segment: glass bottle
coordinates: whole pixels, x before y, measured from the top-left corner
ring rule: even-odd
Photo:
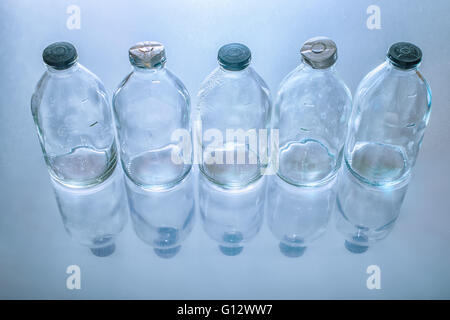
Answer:
[[[219,242],[219,247],[224,255],[237,255],[242,251],[243,243],[253,238],[259,230],[262,223],[266,180],[261,178],[268,164],[267,149],[260,137],[267,137],[271,116],[271,102],[269,89],[260,76],[250,67],[251,53],[247,46],[237,43],[231,43],[221,47],[218,53],[218,66],[204,81],[198,94],[198,113],[201,125],[202,157],[200,162],[199,195],[200,209],[206,232],[215,240]]]
[[[128,178],[138,185],[147,189],[169,188],[179,183],[190,172],[192,159],[190,144],[190,97],[183,83],[165,67],[166,60],[165,49],[161,43],[148,41],[139,43],[129,49],[129,58],[134,70],[127,75],[115,92],[113,98],[113,108],[116,122],[122,166]],[[175,133],[186,134],[181,138]]]
[[[126,174],[126,185],[133,226],[139,238],[153,247],[156,255],[168,259],[178,253],[181,243],[188,235],[192,229],[194,212],[194,194],[190,172],[192,164],[192,151],[190,129],[190,97],[183,83],[165,67],[166,59],[165,48],[161,43],[148,41],[136,44],[129,49],[129,59],[134,69],[120,84],[113,97],[113,102],[119,142],[122,166]]]
[[[337,228],[345,235],[347,250],[357,253],[366,251],[369,245],[387,236],[398,217],[411,175],[411,171],[416,161],[430,113],[431,103],[431,91],[425,79],[418,70],[422,57],[421,49],[411,43],[401,42],[392,45],[388,52],[386,61],[371,72],[361,81],[355,97],[350,129],[345,149],[345,164],[338,193],[338,208],[341,213]]]
[[[258,150],[257,140],[261,129],[269,129],[271,106],[270,92],[264,81],[253,69],[250,65],[251,55],[249,48],[242,44],[232,43],[221,47],[218,53],[218,61],[219,65],[204,81],[198,94],[198,110],[203,134],[201,172],[214,183],[226,188],[240,188],[258,180],[262,174],[262,169],[268,164],[261,161],[260,156],[263,150]]]
[[[77,61],[78,56],[75,48],[72,44],[65,42],[59,42],[48,46],[43,53],[43,59],[47,66],[47,70],[38,83],[31,102],[32,113],[38,132],[39,138],[44,156],[50,175],[59,182],[70,187],[88,187],[102,182],[108,178],[114,170],[116,165],[116,149],[113,124],[107,94],[103,85],[99,79]]]
[[[127,205],[125,200],[121,172],[116,170],[116,145],[111,113],[107,95],[103,85],[97,77],[77,62],[78,55],[74,46],[66,42],[58,42],[50,45],[43,51],[43,57],[47,70],[38,83],[30,105],[47,167],[52,179],[58,205],[66,229],[75,240],[89,247],[96,256],[108,256],[115,250],[114,240],[123,228],[127,218]]]
[[[335,178],[341,165],[342,156],[351,110],[351,93],[336,71],[337,51],[336,45],[331,39],[324,37],[316,37],[305,42],[301,48],[302,63],[284,78],[280,86],[275,103],[275,127],[279,129],[279,137],[280,143],[277,176],[272,178],[268,194],[268,223],[273,233],[280,241],[280,249],[286,256],[300,256],[308,244],[324,232],[335,203]]]

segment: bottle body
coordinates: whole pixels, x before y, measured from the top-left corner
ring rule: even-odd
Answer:
[[[40,80],[32,99],[32,114],[36,125],[41,146],[48,169],[52,178],[69,187],[89,187],[105,181],[112,173],[116,165],[116,148],[111,113],[106,92],[102,84],[98,78],[77,62],[66,70],[57,70],[49,67]]]
[[[325,69],[314,69],[305,63],[304,62],[284,79],[280,87],[275,104],[275,108],[278,120],[279,135],[280,143],[278,175],[287,182],[294,185],[304,187],[314,187],[327,182],[335,177],[341,164],[343,149],[347,133],[348,121],[351,111],[351,95],[349,90],[337,74],[333,66]]]
[[[360,84],[354,102],[354,107],[349,134],[345,150],[345,167],[342,173],[341,185],[338,195],[338,204],[341,217],[338,227],[346,236],[346,245],[349,250],[355,252],[365,251],[370,244],[385,237],[392,228],[400,210],[420,147],[431,109],[431,91],[426,81],[415,66],[408,68],[399,67],[389,59],[366,76]],[[350,205],[349,200],[357,195],[359,203]]]
[[[270,94],[267,86],[259,75],[250,67],[237,71],[230,71],[218,66],[204,81],[198,95],[198,108],[204,137],[202,145],[202,160],[199,168],[205,176],[213,182],[225,188],[237,188],[244,187],[260,178],[262,169],[268,165],[262,161],[260,155],[264,150],[258,150],[258,138],[261,131],[269,128],[271,108]]]
[[[417,69],[403,70],[395,67],[391,62],[387,61],[363,78],[355,98],[354,114],[351,121],[349,136],[346,146],[345,157],[348,167],[359,179],[375,186],[385,186],[394,185],[409,177],[411,170],[415,163],[428,121],[431,103],[431,92],[428,85],[423,77]]]
[[[113,105],[120,148],[122,166],[128,178],[136,184],[147,189],[169,188],[180,182],[190,171],[192,158],[191,151],[184,144],[190,145],[190,100],[188,92],[180,80],[165,67],[153,69],[135,68],[124,80],[114,94]],[[186,141],[173,134],[178,130],[184,130]]]

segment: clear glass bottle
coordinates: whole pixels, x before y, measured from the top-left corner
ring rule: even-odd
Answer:
[[[285,77],[280,86],[275,103],[275,111],[278,121],[276,126],[279,130],[280,147],[278,175],[287,182],[296,186],[311,187],[325,183],[335,177],[341,164],[343,149],[347,133],[348,122],[351,112],[351,94],[348,88],[338,75],[334,66],[337,59],[337,48],[335,43],[330,39],[323,37],[316,37],[305,42],[301,50],[302,62],[298,67]]]
[[[399,214],[401,205],[405,196],[412,169],[415,163],[429,118],[431,105],[431,91],[426,81],[418,69],[422,56],[421,49],[411,43],[400,42],[391,46],[388,52],[386,61],[371,72],[361,81],[355,97],[350,129],[345,149],[345,164],[338,193],[338,207],[341,215],[337,226],[345,236],[347,249],[353,252],[364,252],[370,244],[385,237],[392,228]]]
[[[316,37],[305,42],[301,48],[302,63],[284,78],[280,86],[275,102],[275,117],[274,126],[279,129],[280,146],[279,151],[277,177],[273,177],[269,188],[268,199],[268,223],[273,233],[280,241],[280,250],[287,256],[300,256],[308,244],[324,232],[335,204],[335,178],[340,167],[344,145],[348,129],[348,122],[351,112],[351,92],[336,72],[337,50],[336,44],[330,39],[323,37]]]
[[[204,81],[198,94],[198,110],[204,136],[202,146],[202,160],[199,168],[205,176],[213,182],[225,188],[238,188],[243,187],[261,178],[261,171],[267,164],[260,160],[260,155],[263,150],[258,150],[257,139],[261,129],[268,129],[271,116],[271,102],[269,89],[262,78],[250,67],[251,55],[249,48],[242,44],[232,43],[221,47],[218,53],[219,66]]]
[[[44,156],[50,175],[59,182],[70,187],[87,187],[103,182],[112,174],[116,165],[116,149],[114,131],[107,93],[101,81],[91,72],[77,62],[77,53],[75,48],[72,44],[65,42],[59,42],[48,46],[43,53],[43,59],[47,66],[47,70],[38,83],[31,104],[32,113],[38,132],[39,138]]]
[[[166,60],[165,49],[161,42],[140,42],[129,49],[129,58],[134,70],[122,81],[114,95],[113,100],[120,150],[122,166],[126,174],[126,185],[133,226],[139,238],[153,247],[156,255],[168,259],[178,253],[182,242],[188,235],[192,228],[195,208],[191,174],[192,158],[190,119],[190,97],[183,83],[165,67]]]
[[[47,66],[47,70],[41,78],[32,97],[31,108],[45,160],[52,179],[58,205],[65,228],[74,239],[90,248],[96,256],[107,256],[114,252],[114,240],[126,224],[128,207],[124,197],[124,190],[121,171],[116,169],[116,149],[113,123],[107,95],[103,85],[97,77],[77,62],[77,51],[71,43],[59,42],[50,45],[43,51],[43,59]]]
[[[198,94],[198,108],[203,136],[202,147],[202,157],[199,167],[201,172],[199,180],[199,204],[205,230],[211,238],[219,242],[219,247],[224,255],[237,255],[242,251],[243,243],[253,238],[262,225],[266,179],[260,179],[268,164],[267,149],[260,137],[267,134],[271,117],[271,102],[269,89],[260,76],[250,67],[251,51],[243,44],[233,43],[222,46],[218,53],[219,66],[204,81]]]
[[[119,143],[122,166],[126,174],[134,183],[147,189],[169,188],[180,182],[190,172],[192,159],[191,151],[186,146],[186,141],[173,135],[177,130],[184,130],[190,140],[190,97],[183,83],[165,67],[166,60],[165,49],[161,43],[148,41],[139,43],[129,49],[129,57],[133,70],[120,84],[113,97],[113,103]],[[191,145],[189,139],[187,146]]]

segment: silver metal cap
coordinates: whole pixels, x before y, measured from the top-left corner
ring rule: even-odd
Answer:
[[[166,60],[165,49],[162,43],[151,41],[147,41],[143,42],[140,42],[133,46],[129,50],[129,59],[132,65],[137,67],[144,68],[158,68],[164,66]]]
[[[315,69],[325,69],[331,67],[336,62],[337,58],[337,47],[334,41],[326,37],[316,37],[308,40],[304,43],[301,49],[301,54],[304,62],[308,64]]]

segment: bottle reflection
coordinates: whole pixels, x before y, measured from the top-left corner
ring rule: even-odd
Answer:
[[[125,177],[129,204],[133,226],[136,233],[140,239],[154,248],[154,252],[160,257],[165,258],[170,258],[176,255],[179,251],[182,243],[192,230],[194,219],[195,205],[193,185],[193,175],[191,171],[179,184],[167,189],[156,189],[149,190],[138,186]]]
[[[262,224],[264,209],[264,196],[266,183],[266,179],[264,176],[254,183],[244,188],[236,189],[224,189],[209,181],[203,174],[199,174],[199,192],[200,210],[205,231],[213,239],[219,243],[219,247],[222,253],[229,256],[233,256],[239,254],[243,249],[243,245],[257,234]]]
[[[362,253],[368,250],[369,246],[385,238],[392,230],[399,215],[402,204],[408,188],[409,178],[399,184],[387,187],[380,187],[372,186],[361,181],[351,173],[345,164],[341,171],[339,179],[339,188],[337,200],[337,229],[345,236],[345,246],[351,253]]]
[[[110,256],[115,250],[115,238],[122,230],[126,224],[128,213],[128,208],[125,196],[122,171],[116,168],[114,173],[105,181],[92,187],[84,188],[70,188],[52,179],[52,183],[60,213],[62,217],[65,228],[74,240],[81,244],[89,247],[94,255],[101,257]]]
[[[336,183],[336,178],[329,182],[323,185],[314,187],[296,187],[286,182],[276,175],[270,177],[270,182],[267,195],[268,225],[275,237],[280,241],[279,246],[280,250],[285,256],[292,257],[298,257],[302,255],[309,244],[324,233],[335,205],[336,193],[335,187]]]

